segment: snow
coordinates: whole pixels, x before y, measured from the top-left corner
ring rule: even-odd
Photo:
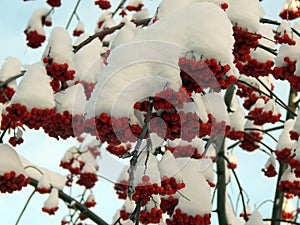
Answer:
[[[251,215],[249,219],[245,224],[246,225],[265,225],[265,224],[262,219],[263,219],[262,216],[258,210],[255,210],[252,215]]]
[[[149,10],[146,8],[145,8],[141,9],[141,10],[137,12],[132,15],[132,20],[136,21],[149,18],[150,17]]]
[[[300,4],[298,0],[285,0],[284,4],[283,5],[283,9],[287,9],[291,11],[298,11],[298,10],[300,6]]]
[[[13,57],[7,57],[0,70],[0,81],[4,82],[5,81],[12,77],[21,73],[20,66],[21,68],[21,63],[17,58]],[[8,86],[15,89],[16,87],[16,81],[14,80],[8,84]]]
[[[225,121],[228,125],[229,121],[229,118],[226,105],[225,104],[224,100],[221,94],[215,93],[208,93],[202,97],[202,100],[204,104],[206,111],[208,114],[212,114],[216,120],[218,122]]]
[[[62,113],[66,111],[73,115],[79,114],[80,115],[84,114],[86,102],[86,98],[83,85],[79,83],[79,84],[69,87],[66,89],[60,92],[55,95],[56,107],[57,114],[58,113]]]
[[[41,62],[37,62],[39,63],[32,64],[28,69],[19,84],[15,93],[11,101],[11,104],[15,104],[19,103],[26,106],[28,112],[30,112],[32,108],[45,109],[51,109],[55,107],[54,97],[53,95],[53,91],[50,85],[50,78],[47,74],[45,68]]]
[[[78,23],[75,28],[74,30],[80,31],[84,31],[84,27],[85,27],[83,22],[82,21],[78,21]]]
[[[194,93],[193,91],[192,95],[192,99],[193,97],[194,103],[195,111],[198,116],[202,122],[206,123],[208,122],[208,118],[206,110],[204,106],[203,99],[206,97],[204,96],[203,95],[199,93]]]
[[[296,141],[290,139],[290,134],[288,133],[292,130],[295,121],[291,119],[288,119],[284,124],[284,128],[281,133],[278,139],[277,145],[275,149],[277,150],[281,150],[285,148],[287,148],[292,149]]]
[[[282,35],[286,33],[290,36],[288,37],[293,37],[293,34],[290,23],[288,20],[282,20],[280,25],[277,28],[276,32],[280,35]]]
[[[117,32],[117,33],[112,40],[110,44],[110,50],[112,50],[116,47],[118,46],[126,43],[134,38],[138,30],[138,29],[134,23],[130,22],[125,22],[125,24],[120,31]]]
[[[96,83],[101,72],[104,66],[103,62],[100,56],[100,54],[104,52],[103,47],[102,49],[102,44],[98,39],[94,39],[94,40],[80,49],[74,56],[73,60],[74,64],[74,69],[76,70],[75,79],[73,80],[82,80],[89,83]],[[76,46],[78,45],[89,37],[89,35],[87,34],[82,34],[76,41],[74,44]]]
[[[50,179],[48,175],[47,174],[43,174],[45,175],[42,175],[38,182],[37,188],[45,188],[49,189],[48,188],[50,189],[51,187]]]
[[[291,169],[289,166],[283,174],[281,178],[281,181],[288,181],[292,182],[296,181],[300,182],[300,178],[296,178],[295,174]]]
[[[226,213],[228,224],[235,225],[243,225],[244,223],[242,221],[238,219],[234,213],[232,206],[229,203],[229,201],[227,197],[225,208],[226,206]]]
[[[250,111],[252,111],[258,108],[262,108],[263,109],[265,105],[265,100],[261,98],[260,97],[250,109]]]
[[[56,188],[52,188],[51,193],[50,193],[48,198],[44,203],[44,208],[51,209],[58,207],[59,201],[58,194],[58,190]]]
[[[165,176],[170,177],[168,178],[172,177],[177,178],[175,179],[180,180],[182,179],[178,165],[174,156],[171,152],[167,150],[164,154],[158,165],[158,166],[160,173],[161,178],[163,178]]]
[[[20,159],[25,169],[26,173],[29,177],[34,179],[38,181],[45,175],[48,177],[52,187],[62,190],[64,187],[67,179],[66,178],[66,177],[55,172],[51,171],[47,169],[33,164],[29,161],[23,156],[20,155]]]
[[[300,141],[299,139],[294,149],[292,150],[291,155],[295,155],[293,159],[299,161],[300,161]]]
[[[48,43],[46,47],[45,51],[43,54],[43,58],[48,57],[52,58],[54,62],[58,63],[59,64],[68,63],[70,67],[73,57],[73,51],[72,40],[67,30],[61,27],[56,27],[54,28],[53,28],[48,39]]]
[[[16,177],[17,176],[21,174],[25,174],[24,168],[20,159],[18,155],[14,149],[7,144],[0,144],[0,174],[2,177],[5,173],[13,171],[16,173]]]
[[[270,165],[273,165],[275,169],[276,167],[276,160],[274,156],[272,154],[268,159],[266,163],[265,162],[265,166],[266,170]]]
[[[244,131],[244,125],[245,113],[241,107],[238,107],[234,112],[230,113],[229,114],[229,118],[231,129],[235,130],[236,131]]]
[[[294,213],[294,208],[293,199],[291,198],[287,199],[289,198],[284,198],[283,209],[284,212],[289,213]]]
[[[280,109],[278,105],[277,106],[274,99],[270,99],[265,105],[263,109],[263,113],[264,112],[272,111],[274,116],[275,115],[276,115],[280,113]]]
[[[236,0],[229,0],[229,7],[227,10],[227,14],[230,19],[233,23],[238,25],[240,27],[249,31],[249,32],[258,33],[260,24],[259,21],[261,17],[263,17],[264,12],[260,5],[258,0],[242,0],[244,1]]]
[[[26,27],[27,31],[28,32],[36,30],[38,34],[46,35],[45,34],[45,32],[43,28],[42,21],[42,17],[49,13],[50,10],[46,8],[39,8],[34,11],[28,22]]]
[[[294,131],[299,132],[300,132],[300,110],[299,112],[298,110],[297,115],[293,128]]]
[[[142,151],[144,152],[141,152],[136,164],[136,168],[134,172],[134,179],[133,183],[136,185],[143,183],[142,178],[145,175],[149,176],[150,180],[148,181],[151,183],[158,183],[156,184],[160,185],[160,173],[158,167],[158,163],[156,157],[152,154],[150,153],[148,157],[146,151]]]

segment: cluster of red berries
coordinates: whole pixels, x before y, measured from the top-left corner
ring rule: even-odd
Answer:
[[[140,184],[139,184],[135,187],[135,191],[132,197],[132,201],[133,199],[136,203],[140,201],[141,201],[141,206],[143,206],[147,204],[150,200],[150,197],[153,195],[161,194],[163,191],[163,187],[160,186],[156,183],[144,182]],[[144,175],[143,180],[145,180],[146,175],[145,177]]]
[[[84,205],[89,208],[94,207],[96,205],[96,201],[93,199],[91,200],[88,201],[88,200],[84,202]]]
[[[274,38],[275,39],[277,44],[282,44],[295,45],[296,43],[296,41],[290,38],[288,34],[286,33],[284,33],[283,36],[278,34],[275,35]]]
[[[217,122],[213,115],[209,113],[208,116],[208,124],[210,124],[211,128],[210,133],[208,133],[208,135],[216,137],[217,136],[227,136],[228,133],[231,127],[228,125],[227,125],[225,121]]]
[[[250,52],[251,47],[252,49],[256,48],[259,43],[258,40],[263,36],[259,34],[253,34],[237,26],[233,26],[233,30],[235,42],[234,45],[233,54],[235,59],[234,60],[235,63],[240,62],[246,62],[251,59]]]
[[[79,30],[75,29],[74,31],[73,29],[73,36],[78,37],[85,32],[83,31],[85,30]]]
[[[177,146],[173,148],[171,147],[165,146],[165,149],[171,151],[173,154],[175,158],[185,157],[189,157],[197,159],[203,158],[203,155],[200,155],[198,152],[197,148],[192,146],[193,145],[187,145],[185,146]]]
[[[35,191],[41,193],[39,194],[43,194],[50,193],[51,192],[51,188],[42,187],[40,188],[35,188]]]
[[[190,94],[194,91],[197,93],[203,92],[202,91],[207,88],[211,88],[215,91],[219,92],[220,88],[226,88],[231,84],[236,82],[236,78],[233,76],[226,76],[226,74],[230,69],[230,65],[225,65],[223,66],[218,63],[217,60],[213,59],[202,60],[198,61],[194,60],[190,60],[183,57],[184,58],[180,58],[178,64],[181,70],[180,73],[181,78],[183,87],[185,87],[188,93]]]
[[[84,127],[83,116],[78,114],[74,115],[70,114],[68,111],[66,111],[61,114],[62,113],[56,113],[49,122],[47,126],[43,126],[45,133],[46,133],[51,137],[58,139],[60,136],[62,139],[66,139],[70,137],[73,137],[81,135],[84,131]]]
[[[83,81],[76,81],[75,84],[78,84],[79,83],[83,85],[84,89],[84,90],[86,97],[87,100],[90,99],[92,91],[93,91],[95,87],[95,83],[90,83]]]
[[[95,3],[95,5],[97,5],[103,10],[105,10],[111,8],[111,5],[109,0],[96,0]]]
[[[282,67],[274,67],[272,73],[275,79],[285,80],[289,81],[290,84],[293,89],[297,92],[299,92],[300,90],[300,77],[295,75],[294,73],[296,69],[296,60],[294,61],[292,61],[288,58],[290,57],[284,57],[284,61],[285,61],[287,65]]]
[[[112,145],[108,145],[106,149],[109,152],[114,155],[118,156],[118,157],[122,156],[130,151],[132,147],[131,144],[128,144],[124,145],[118,145],[120,146]]]
[[[52,124],[53,123],[57,122],[52,120],[52,119],[56,113],[56,111],[53,107],[53,109],[43,109],[45,110],[33,108],[30,112],[27,111],[26,106],[19,104],[12,104],[6,108],[7,112],[7,118],[11,120],[9,121],[14,121],[14,125],[18,122],[27,126],[31,129],[35,129],[37,130],[42,127],[46,127],[48,126],[50,121],[52,121]]]
[[[295,155],[292,155],[289,162],[291,168],[295,170],[294,171],[296,177],[300,177],[300,161],[295,159],[294,160]]]
[[[210,217],[212,216],[209,214],[204,214],[203,216],[199,215],[193,216],[189,216],[188,214],[181,212],[181,210],[180,209],[176,209],[174,214],[171,219],[167,219],[166,221],[167,225],[181,225],[185,224],[202,225],[207,225],[211,224]]]
[[[236,93],[239,97],[244,98],[242,97],[247,97],[254,93],[256,91],[255,89],[244,84],[240,82],[238,82],[236,83],[237,89]]]
[[[0,93],[0,103],[4,103],[3,104],[11,100],[12,96],[14,95],[15,91],[14,89],[6,85],[5,84],[2,88],[1,86]]]
[[[277,173],[274,166],[272,165],[274,164],[271,164],[265,169],[266,168],[262,169],[262,172],[264,172],[264,175],[268,177],[273,177],[277,175]]]
[[[84,186],[88,189],[92,188],[98,180],[97,175],[94,173],[86,172],[88,173],[81,173],[79,178],[76,183],[82,186]]]
[[[105,113],[101,113],[98,118],[87,119],[85,122],[85,132],[90,134],[94,136],[98,136],[102,142],[108,141],[107,142],[112,145],[118,145],[122,143],[135,142],[137,137],[141,134],[142,128],[137,125],[128,125],[129,120],[126,116],[119,119],[117,119],[110,117]]]
[[[47,0],[47,2],[50,6],[54,7],[58,7],[61,6],[61,0]]]
[[[164,176],[161,181],[161,185],[163,189],[163,192],[162,190],[161,195],[170,195],[174,194],[179,190],[185,187],[185,184],[182,182],[177,182],[175,178],[174,177],[170,177]]]
[[[287,20],[292,20],[297,18],[300,17],[300,11],[298,7],[298,10],[294,10],[286,9],[282,10],[279,15],[282,19]]]
[[[128,188],[128,181],[126,180],[122,180],[114,185],[114,190],[115,188],[116,194],[117,194],[119,199],[123,199],[125,200],[127,196]]]
[[[282,213],[282,219],[285,220],[290,220],[294,218],[294,212],[293,211],[291,212],[287,212],[283,210]]]
[[[243,104],[243,107],[248,110],[252,109],[251,108],[256,102],[259,98],[263,99],[266,102],[270,99],[266,96],[262,95],[258,95],[258,93],[256,92],[251,94],[245,99],[245,100]]]
[[[230,129],[226,135],[226,137],[232,140],[242,140],[242,139],[244,136],[244,132],[242,131],[236,131],[231,129],[231,131]]]
[[[178,199],[173,197],[174,196],[168,196],[167,198],[163,197],[161,199],[160,207],[163,211],[163,212],[168,214],[170,216],[173,214],[174,210],[178,203]]]
[[[269,61],[262,63],[263,62],[259,62],[255,59],[249,58],[251,59],[247,59],[246,63],[237,62],[236,65],[237,69],[239,70],[240,74],[244,74],[248,76],[259,77],[264,76],[268,76],[271,72],[274,65],[274,62],[270,60],[267,60]]]
[[[10,137],[9,142],[11,145],[15,147],[17,145],[19,145],[23,143],[24,142],[23,138],[19,137],[18,137],[12,136],[14,137]]]
[[[44,212],[49,214],[50,215],[54,215],[55,213],[58,209],[58,207],[50,208],[43,207],[42,210]]]
[[[296,131],[292,130],[290,131],[289,132],[291,141],[292,140],[296,140],[297,141],[299,137],[299,133]]]
[[[85,163],[83,161],[79,160],[78,159],[73,157],[73,158],[69,159],[71,160],[66,161],[62,161],[60,162],[60,166],[65,169],[69,170],[71,174],[79,175],[80,174],[83,167]]]
[[[282,192],[284,192],[296,195],[296,196],[300,197],[300,181],[294,180],[296,181],[283,180],[282,182],[281,180],[278,186],[278,189]]]
[[[43,61],[46,65],[47,74],[53,79],[53,82],[50,83],[52,87],[55,92],[59,91],[59,86],[58,88],[59,82],[60,80],[60,82],[64,82],[75,79],[74,78],[75,70],[68,70],[69,65],[67,63],[59,64],[53,61],[53,59],[47,57],[43,59]]]
[[[274,124],[274,123],[278,122],[281,116],[281,114],[280,113],[276,114],[273,113],[273,111],[263,111],[263,108],[256,108],[250,111],[249,112],[249,120],[253,120],[255,125],[263,125],[266,123],[270,123]]]
[[[128,11],[140,11],[144,5],[141,3],[137,4],[139,5],[127,5],[126,8]]]
[[[230,169],[236,169],[237,167],[237,163],[233,162],[230,162],[230,166],[229,164],[227,164],[227,168]]]
[[[45,16],[44,17],[43,15],[41,19],[42,21],[42,25],[49,26],[53,25],[52,24],[52,21],[48,19],[50,18]]]
[[[40,47],[43,42],[45,41],[46,37],[44,34],[40,34],[35,30],[30,31],[27,29],[25,30],[24,31],[24,32],[26,36],[27,46],[31,47],[32,48],[36,48]]]
[[[240,145],[239,146],[243,149],[247,151],[251,152],[259,148],[258,142],[262,140],[262,135],[258,132],[248,132],[250,133],[245,133]]]
[[[191,100],[189,95],[184,87],[180,87],[178,91],[176,92],[173,90],[169,88],[155,95],[153,101],[153,105],[154,109],[158,110],[162,109],[163,110],[174,110],[175,108],[182,109],[184,105],[182,104]]]
[[[140,222],[143,224],[157,224],[159,223],[161,218],[162,218],[163,210],[153,207],[149,212],[146,210],[142,210],[140,213]]]
[[[20,191],[22,188],[27,186],[30,181],[30,178],[26,178],[23,174],[15,175],[17,174],[13,171],[5,173],[2,175],[0,175],[0,192],[3,193],[11,193],[15,191]]]
[[[289,163],[290,159],[290,157],[291,149],[287,148],[285,148],[281,150],[275,150],[274,153],[276,154],[277,160],[281,162],[282,163]]]
[[[199,131],[199,118],[196,113],[192,113],[190,112],[186,114],[185,113],[181,111],[178,113],[175,111],[163,111],[159,117],[164,120],[163,124],[161,120],[152,120],[151,123],[150,132],[154,132],[159,136],[162,138],[166,138],[172,140],[179,138],[183,139],[183,140],[191,142],[193,138],[194,138],[198,135]],[[157,113],[155,113],[151,116],[156,117]]]

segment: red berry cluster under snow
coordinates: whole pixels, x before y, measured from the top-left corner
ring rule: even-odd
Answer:
[[[264,172],[264,175],[268,177],[273,177],[277,175],[277,173],[274,166],[272,165],[274,164],[270,164],[266,169],[262,169],[262,172]]]
[[[274,124],[280,120],[281,114],[280,113],[276,114],[274,114],[274,112],[270,110],[271,111],[263,111],[263,108],[254,108],[253,110],[249,111],[249,120],[253,120],[254,125],[263,125],[266,123],[270,123]]]
[[[260,132],[248,132],[250,133],[245,133],[245,134],[242,140],[240,145],[239,146],[243,149],[247,151],[251,152],[259,148],[259,146],[258,142],[262,140],[262,136]]]
[[[30,181],[30,178],[26,178],[23,174],[15,175],[17,174],[13,171],[5,173],[2,175],[0,175],[0,192],[3,193],[11,193],[15,191],[20,191],[24,186],[25,188]]]
[[[170,196],[166,197],[162,197],[161,200],[160,207],[163,211],[163,212],[168,214],[170,216],[173,214],[174,210],[178,203],[178,199],[173,197],[174,196]]]
[[[168,150],[173,153],[174,157],[176,158],[185,157],[189,157],[197,159],[203,158],[205,156],[200,155],[198,152],[197,148],[192,146],[193,145],[187,145],[185,146],[181,146],[171,147],[165,146],[165,149]]]
[[[144,5],[145,4],[140,3],[137,5],[127,5],[126,8],[128,11],[140,11]]]
[[[282,35],[276,34],[274,37],[274,38],[276,41],[276,43],[281,44],[295,45],[296,43],[296,41],[292,39],[291,39],[287,33],[286,33]]]
[[[112,145],[118,145],[122,143],[135,142],[137,137],[141,134],[142,128],[137,125],[129,125],[129,119],[125,117],[118,119],[113,118],[115,117],[110,117],[105,113],[101,113],[98,118],[87,119],[85,122],[85,132],[90,134],[94,136],[98,136],[102,142],[108,141],[107,142]]]
[[[26,30],[24,30],[25,35],[26,35],[27,46],[31,47],[32,48],[36,48],[40,47],[43,42],[44,42],[46,38],[47,37],[43,34],[38,33],[36,30],[29,31],[27,28]]]
[[[6,85],[5,84],[2,88],[1,86],[0,93],[0,103],[4,103],[3,104],[11,100],[12,96],[14,95],[15,91],[14,89]]]
[[[180,73],[181,78],[183,87],[185,87],[188,93],[190,94],[194,91],[197,93],[203,92],[202,91],[207,88],[211,88],[215,91],[219,92],[221,88],[227,88],[231,84],[236,82],[236,78],[233,76],[226,76],[226,74],[230,69],[230,65],[221,65],[214,59],[200,60],[200,61],[185,59],[187,58],[180,58],[178,64],[181,70]]]
[[[58,7],[61,6],[61,0],[47,0],[47,2],[50,6],[54,7]]]
[[[42,211],[49,214],[50,215],[54,215],[56,211],[57,211],[59,207],[49,208],[44,207],[43,206]]]
[[[129,152],[132,148],[131,144],[128,144],[124,145],[117,145],[119,146],[113,145],[108,145],[106,149],[106,150],[112,154],[120,157]]]
[[[175,212],[175,214],[173,214],[172,218],[166,220],[167,225],[181,225],[186,224],[203,225],[207,225],[211,224],[210,217],[212,216],[209,214],[204,214],[202,217],[201,215],[191,216],[185,213],[181,212],[181,210],[180,209],[176,209]]]
[[[83,85],[84,89],[84,90],[86,97],[87,100],[90,99],[92,91],[93,91],[95,87],[95,83],[88,83],[84,81],[76,81],[75,84],[78,84],[79,83]]]
[[[287,80],[290,84],[293,89],[297,92],[300,91],[300,76],[296,76],[294,73],[296,69],[296,62],[298,61],[292,61],[288,58],[290,57],[285,57],[284,59],[284,63],[285,61],[287,65],[282,67],[274,67],[272,73],[275,79],[283,80]]]
[[[105,10],[110,8],[111,6],[110,1],[108,0],[96,0],[95,3],[95,5],[98,5],[101,9]]]
[[[250,58],[248,59],[247,57],[246,62],[247,63],[238,62],[236,63],[236,67],[237,67],[240,73],[240,74],[244,74],[248,76],[259,77],[263,76],[267,76],[271,73],[274,62],[270,60],[269,60],[266,62],[260,62],[255,59]]]
[[[281,181],[280,182],[278,188],[281,192],[284,192],[296,195],[296,196],[300,197],[300,181],[294,180],[296,181],[283,180]]]
[[[95,173],[85,172],[86,173],[81,173],[79,178],[76,183],[87,188],[88,189],[92,188],[98,180],[97,175]]]
[[[24,140],[22,139],[24,138],[18,137],[12,136],[14,137],[10,137],[9,142],[11,145],[15,147],[17,145],[18,145],[22,144]]]
[[[283,19],[288,20],[292,20],[297,18],[300,17],[300,10],[298,7],[298,10],[288,9],[284,9],[280,12],[279,16]]]
[[[233,52],[234,58],[235,56],[234,62],[245,62],[251,59],[250,52],[251,47],[252,49],[256,48],[259,43],[258,40],[263,37],[259,34],[253,34],[237,26],[233,26],[234,38],[235,40]]]
[[[277,160],[281,162],[282,163],[289,163],[290,159],[290,157],[291,149],[287,148],[285,148],[281,150],[275,150],[274,153],[276,154]]]

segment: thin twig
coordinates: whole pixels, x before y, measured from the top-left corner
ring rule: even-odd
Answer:
[[[262,220],[265,221],[270,221],[274,222],[272,221],[280,222],[284,222],[292,224],[300,225],[300,223],[295,222],[290,220],[278,219],[274,219],[270,218],[269,220],[269,218],[266,218]]]
[[[76,4],[70,17],[67,23],[66,28],[67,29],[68,29],[72,20],[75,14],[78,18],[78,15],[76,13],[77,10],[80,2],[82,1],[80,0],[78,0]]]
[[[125,5],[126,0],[122,0],[112,14],[112,17],[114,17],[116,13],[117,13],[119,9],[123,8],[124,3]]]
[[[20,220],[21,220],[22,216],[24,213],[30,201],[35,193],[35,190],[34,190],[29,197],[26,202],[17,220],[15,224],[16,225],[18,225]]]

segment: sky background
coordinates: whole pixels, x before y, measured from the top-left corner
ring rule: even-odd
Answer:
[[[2,64],[7,56],[13,56],[18,58],[24,64],[31,64],[40,60],[45,44],[39,49],[35,49],[27,48],[25,42],[25,36],[23,32],[32,13],[37,8],[44,7],[49,8],[44,0],[30,1],[25,3],[20,0],[1,1],[0,13],[1,17],[0,24],[1,35],[0,36],[0,64]],[[235,153],[239,158],[239,165],[237,171],[241,183],[251,198],[250,205],[259,204],[264,200],[273,198],[275,178],[266,179],[260,171],[264,165],[268,157],[264,154],[258,151],[254,153],[249,153],[235,149]],[[65,151],[70,147],[75,144],[73,140],[61,141],[57,141],[40,132],[32,131],[27,130],[24,135],[24,144],[17,148],[19,154],[24,155],[34,163],[44,167],[49,168],[65,175],[65,171],[58,167],[59,162]],[[41,211],[43,204],[48,195],[43,195],[35,194],[19,225],[35,225],[44,223],[46,225],[60,224],[60,221],[66,211],[63,202],[60,202],[60,209],[55,216],[49,216]],[[93,211],[99,215],[110,224],[111,219],[117,208],[121,206],[122,202],[117,200],[112,184],[101,179],[100,180],[94,190],[96,197],[97,204]],[[17,192],[11,195],[5,194],[0,194],[0,218],[1,224],[10,225],[14,224],[26,201],[33,189],[29,187],[20,192]],[[94,6],[92,0],[83,0],[79,7],[78,12],[79,17],[85,24],[87,33],[93,33],[98,18],[102,13],[100,9]],[[66,26],[68,20],[76,1],[66,0],[62,0],[63,6],[55,10],[53,17],[53,26],[46,29],[47,35],[54,26]],[[104,154],[103,160],[98,163],[104,176],[115,179],[118,169],[122,167],[122,163],[114,163],[114,168],[111,168],[111,157]],[[277,15],[283,5],[283,0],[263,0],[263,5],[267,18],[279,19]],[[284,84],[277,87],[277,92],[281,95],[284,100],[287,99],[287,85]],[[144,0],[145,5],[149,7],[150,11],[154,12],[159,0]],[[233,199],[237,198],[236,189],[236,184],[234,182],[229,185],[229,191],[233,193]],[[270,204],[268,204],[260,209],[267,217],[269,212]],[[70,27],[71,32],[77,23],[75,18]],[[113,8],[116,6],[118,1],[112,1]],[[272,146],[276,145],[272,142]]]

